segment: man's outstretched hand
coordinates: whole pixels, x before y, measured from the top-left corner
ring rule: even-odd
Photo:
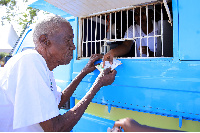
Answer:
[[[104,56],[100,54],[93,54],[90,58],[90,59],[86,65],[83,69],[82,71],[88,73],[86,74],[93,72],[96,68],[94,64],[94,62],[102,58]]]
[[[117,74],[117,71],[116,70],[112,70],[111,72],[111,68],[108,68],[106,69],[102,72],[100,73],[96,80],[100,85],[101,83],[101,86],[105,86],[110,85],[114,82],[116,74]]]

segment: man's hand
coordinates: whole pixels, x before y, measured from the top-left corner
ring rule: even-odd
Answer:
[[[103,69],[105,65],[105,61],[109,61],[111,65],[113,64],[114,52],[113,54],[112,50],[111,50],[103,56]]]
[[[154,56],[154,52],[151,51],[149,47],[145,46],[141,46],[142,48],[142,54],[146,54],[147,56],[147,47],[148,49],[149,57],[153,57]],[[137,49],[140,50],[140,47]]]
[[[97,83],[101,84],[101,86],[105,86],[110,85],[114,82],[115,78],[115,76],[117,72],[116,70],[112,70],[111,72],[111,68],[109,68],[105,69],[102,73],[100,73],[96,80]]]
[[[129,41],[124,41],[123,43],[115,48],[110,50],[109,52],[104,55],[103,60],[103,69],[105,65],[105,61],[109,61],[112,66],[113,62],[113,58],[116,57],[124,55],[128,53],[131,49],[131,48],[133,41],[131,40],[127,40]]]
[[[100,59],[104,56],[100,54],[94,54],[91,56],[89,61],[83,69],[82,71],[88,73],[93,72],[96,68],[94,64],[94,62],[98,60],[99,59]]]
[[[125,119],[121,119],[117,121],[116,121],[113,128],[115,127],[119,129],[123,128],[124,130],[124,132],[181,132],[177,130],[172,130],[157,128],[144,125],[139,124],[138,122],[130,118],[123,118]]]
[[[134,120],[130,118],[123,118],[125,119],[121,119],[115,122],[114,127],[119,127],[125,130],[123,131],[125,132],[129,132],[140,131],[140,129],[141,125],[137,122]]]

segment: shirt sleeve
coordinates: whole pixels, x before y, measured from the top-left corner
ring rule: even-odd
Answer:
[[[35,55],[36,57],[28,56],[24,57],[18,61],[18,63],[14,67],[11,73],[10,77],[10,81],[12,81],[16,80],[16,82],[12,85],[10,87],[16,87],[16,91],[14,101],[14,112],[13,127],[14,129],[23,127],[31,125],[42,122],[57,116],[59,115],[59,111],[56,99],[55,98],[54,93],[51,92],[50,87],[50,83],[49,79],[48,70],[46,66],[45,61],[38,58],[39,55]]]

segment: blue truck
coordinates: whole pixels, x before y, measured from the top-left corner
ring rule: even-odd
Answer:
[[[148,55],[144,57],[133,55],[128,55],[121,57],[115,57],[123,63],[116,68],[117,72],[116,78],[113,84],[102,88],[96,95],[80,120],[72,131],[77,132],[106,132],[108,127],[112,127],[115,121],[122,118],[129,117],[134,119],[143,124],[160,128],[188,131],[200,131],[200,112],[200,51],[200,26],[199,22],[200,18],[199,0],[194,0],[190,1],[184,0],[103,0],[78,0],[74,1],[62,0],[52,1],[54,0],[37,0],[29,6],[59,15],[67,19],[72,26],[74,34],[74,42],[76,49],[73,54],[73,60],[67,65],[60,66],[54,69],[55,78],[58,86],[63,89],[74,79],[88,61],[91,54],[103,54],[127,40],[133,40],[134,44],[133,49],[136,53],[136,45],[142,45],[137,43],[136,39],[147,39],[147,43],[150,37],[155,39],[158,45],[153,47],[157,50],[152,58]],[[136,8],[140,9],[140,18],[143,13],[141,9],[145,7],[147,19],[151,19],[147,14],[153,13],[152,23],[160,22],[160,32],[151,36],[141,36],[123,37],[130,26],[135,24],[135,13]],[[79,85],[70,100],[60,111],[61,114],[66,112],[70,108],[74,106],[87,92],[98,75],[100,71],[96,70],[84,78]],[[34,26],[29,26],[23,35],[13,51],[13,55],[30,48],[34,48],[34,44],[30,38]]]

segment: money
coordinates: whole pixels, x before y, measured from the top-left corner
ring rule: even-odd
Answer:
[[[113,60],[113,64],[112,65],[108,62],[110,61],[105,61],[105,65],[103,69],[103,62],[100,63],[100,65],[97,65],[96,68],[101,72],[107,68],[111,68],[111,70],[114,70],[117,66],[122,64],[121,61],[114,59]]]

